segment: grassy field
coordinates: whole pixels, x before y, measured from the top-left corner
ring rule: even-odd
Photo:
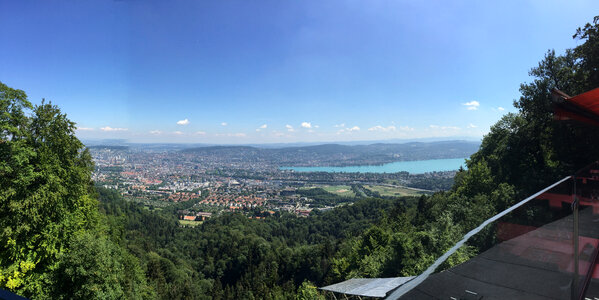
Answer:
[[[336,185],[334,186],[321,186],[321,188],[322,188],[328,192],[339,195],[339,196],[350,197],[355,197],[355,193],[352,190],[350,186],[342,185]]]
[[[194,227],[202,224],[202,221],[198,221],[182,220],[178,220],[180,224],[181,225],[183,226]]]
[[[426,192],[420,191],[407,188],[403,187],[396,187],[380,186],[376,186],[368,185],[364,187],[374,192],[378,192],[381,196],[420,196],[418,195],[429,194]]]

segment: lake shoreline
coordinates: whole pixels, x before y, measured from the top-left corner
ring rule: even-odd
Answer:
[[[451,159],[437,159],[414,161],[401,161],[389,163],[381,165],[368,165],[354,166],[334,167],[330,166],[310,167],[279,167],[280,170],[292,170],[296,172],[318,172],[341,173],[390,173],[407,172],[411,174],[420,174],[436,172],[454,171],[459,169],[461,167],[466,168],[465,163],[465,158],[455,158]]]

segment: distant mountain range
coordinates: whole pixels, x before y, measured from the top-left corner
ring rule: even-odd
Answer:
[[[205,146],[180,150],[182,153],[208,157],[216,160],[231,161],[262,162],[281,166],[336,166],[359,165],[375,165],[398,161],[426,160],[431,159],[460,158],[468,157],[479,149],[480,142],[464,141],[440,141],[435,142],[385,143],[379,143],[367,145],[353,145],[325,144],[308,146],[273,148],[263,148],[251,146]]]

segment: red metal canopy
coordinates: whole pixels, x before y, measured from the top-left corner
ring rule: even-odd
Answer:
[[[590,91],[578,95],[571,98],[566,101],[574,103],[590,111],[599,116],[599,87]]]
[[[554,116],[556,120],[576,120],[595,126],[599,126],[599,87],[590,91],[571,97],[558,90],[554,90],[553,93],[557,100],[555,107],[555,111]]]

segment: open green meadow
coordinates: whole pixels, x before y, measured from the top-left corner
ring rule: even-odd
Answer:
[[[308,188],[306,189],[317,188],[321,188],[325,190],[330,193],[345,197],[355,197],[355,193],[352,191],[351,186],[343,185],[316,185]]]

